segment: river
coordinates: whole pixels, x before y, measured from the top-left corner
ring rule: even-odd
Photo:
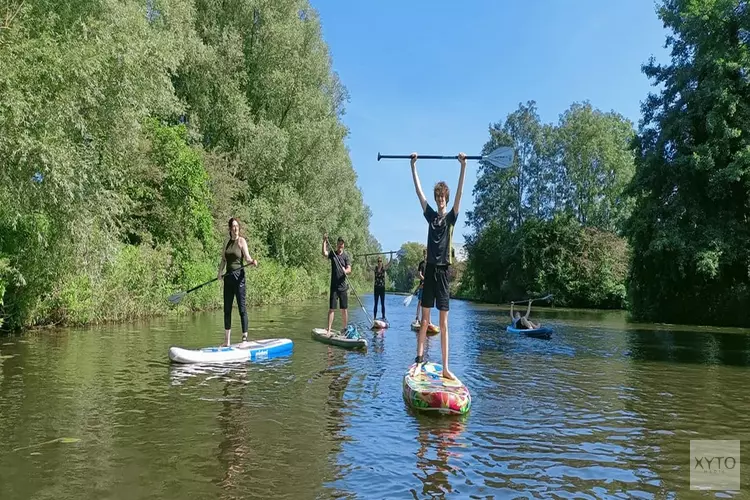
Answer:
[[[744,331],[627,324],[624,312],[534,310],[531,318],[556,328],[549,341],[506,334],[507,309],[461,301],[451,301],[451,369],[472,390],[472,411],[464,418],[425,416],[408,410],[401,396],[402,375],[415,356],[415,333],[409,329],[416,303],[405,309],[402,296],[387,295],[387,313],[393,327],[381,334],[368,332],[369,351],[355,353],[311,340],[310,328],[324,325],[327,301],[250,309],[250,338],[288,337],[294,341],[293,355],[264,362],[221,367],[171,366],[166,354],[169,346],[202,347],[222,342],[222,313],[216,312],[83,329],[40,330],[0,339],[0,499],[40,499],[443,498],[678,498],[696,496],[689,488],[690,439],[743,439],[750,426],[750,398],[747,393],[750,336]],[[428,340],[429,359],[440,362],[439,336]],[[364,313],[352,296],[349,312],[356,322],[365,323]],[[750,490],[744,474],[740,498]],[[372,295],[361,297],[371,309]]]

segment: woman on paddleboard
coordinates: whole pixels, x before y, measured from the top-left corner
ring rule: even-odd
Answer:
[[[217,278],[223,285],[223,290],[225,341],[224,346],[230,346],[232,311],[232,303],[236,297],[241,321],[243,342],[248,340],[248,320],[245,301],[246,293],[246,286],[244,266],[249,264],[257,267],[258,262],[250,257],[246,240],[240,236],[240,225],[239,220],[233,217],[228,220],[229,238],[223,249],[221,261],[218,270]],[[221,280],[225,264],[227,272]],[[246,263],[243,265],[243,257]]]
[[[378,256],[377,260],[377,264],[374,268],[374,301],[373,318],[377,319],[377,315],[378,301],[380,300],[381,304],[382,320],[386,322],[385,307],[385,289],[386,273],[390,266],[392,260],[392,256],[384,266],[382,256]],[[370,267],[367,257],[365,255],[366,266]]]

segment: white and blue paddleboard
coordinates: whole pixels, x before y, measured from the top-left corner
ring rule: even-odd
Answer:
[[[172,362],[185,364],[194,363],[222,363],[264,360],[290,354],[294,348],[292,340],[284,338],[264,339],[244,342],[227,347],[211,347],[199,349],[186,349],[174,346],[170,347],[168,355]]]

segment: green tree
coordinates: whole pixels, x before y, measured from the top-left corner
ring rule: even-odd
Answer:
[[[671,63],[661,66],[652,59],[642,71],[664,89],[657,94],[650,94],[643,107],[643,116],[637,139],[636,172],[629,189],[636,201],[626,232],[633,248],[629,287],[633,317],[643,320],[750,326],[750,288],[750,183],[750,53],[749,46],[750,8],[747,2],[734,0],[701,1],[667,0],[658,9],[659,18],[674,33],[667,37],[667,46],[671,46]]]
[[[505,121],[494,124],[490,129],[490,140],[484,145],[482,153],[486,154],[501,146],[512,146],[516,152],[512,168],[501,169],[488,162],[480,162],[479,176],[473,192],[475,199],[475,209],[468,212],[468,223],[478,229],[491,220],[499,220],[511,227],[518,227],[529,213],[536,214],[542,212],[542,201],[541,162],[539,158],[539,145],[542,129],[534,101],[530,101],[525,105],[519,103],[519,109],[508,116]]]
[[[483,161],[474,191],[476,203],[468,218],[473,232],[466,238],[469,261],[458,293],[494,301],[504,301],[551,289],[557,290],[559,304],[604,307],[621,307],[624,303],[624,261],[627,251],[620,238],[612,234],[620,230],[631,205],[622,193],[633,174],[632,124],[614,112],[604,113],[595,109],[588,103],[575,103],[561,116],[558,125],[541,124],[532,100],[509,115],[505,122],[493,126],[483,152],[488,153],[501,145],[512,145],[518,154],[513,165],[507,169],[500,169]],[[611,256],[598,251],[599,247],[611,249]],[[602,269],[599,277],[586,269]],[[546,248],[555,250],[545,254],[540,252]]]
[[[249,302],[300,298],[316,294],[327,286],[327,262],[317,257],[323,232],[345,236],[350,251],[364,252],[378,246],[369,231],[370,212],[363,200],[344,140],[348,132],[340,120],[348,96],[333,70],[317,16],[307,1],[140,0],[72,2],[29,0],[8,2],[0,11],[0,289],[4,290],[0,315],[5,327],[16,328],[43,323],[81,323],[167,312],[166,295],[213,277],[228,217],[239,216],[252,253],[263,258],[264,266],[249,274]],[[191,308],[214,307],[222,299],[208,286],[182,302]]]
[[[424,244],[413,242],[407,242],[402,245],[399,250],[398,255],[389,273],[391,279],[393,280],[396,291],[405,292],[412,292],[418,283],[418,267],[419,263],[423,258],[423,253],[426,247]]]
[[[561,153],[561,171],[558,177],[563,185],[560,190],[564,195],[566,206],[583,226],[594,227],[608,231],[621,230],[624,219],[629,215],[630,201],[623,195],[624,188],[633,176],[634,168],[634,156],[630,145],[634,135],[633,124],[617,113],[603,113],[587,103],[582,104],[574,103],[561,117],[557,132],[558,149]]]

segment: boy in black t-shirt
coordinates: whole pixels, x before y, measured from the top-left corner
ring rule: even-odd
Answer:
[[[328,236],[326,233],[323,238],[322,251],[322,255],[331,261],[331,273],[329,295],[329,302],[328,323],[327,332],[331,332],[337,302],[342,314],[342,333],[346,331],[348,323],[348,300],[346,276],[351,273],[351,262],[349,256],[344,250],[345,243],[342,237],[338,237],[336,250],[330,249],[328,245]]]
[[[411,159],[412,175],[416,191],[422,207],[423,214],[429,225],[428,234],[426,264],[424,274],[424,285],[422,297],[422,315],[418,339],[416,362],[418,371],[423,363],[424,346],[427,327],[430,321],[430,309],[435,306],[439,311],[439,322],[441,337],[443,378],[456,379],[450,371],[448,363],[449,353],[448,324],[449,298],[449,284],[448,267],[453,263],[452,244],[453,230],[458,216],[464,180],[466,164],[465,154],[461,152],[458,156],[461,167],[457,191],[452,209],[446,212],[446,207],[451,193],[446,183],[441,181],[436,184],[434,190],[434,197],[438,210],[436,211],[428,204],[421,187],[416,168],[417,154],[412,152]]]

